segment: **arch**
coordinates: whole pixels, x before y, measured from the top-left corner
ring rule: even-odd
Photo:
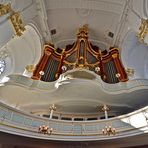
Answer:
[[[2,49],[1,47],[0,54],[2,53],[2,56],[5,52],[7,53],[7,57],[4,59],[6,63],[6,67],[5,70],[1,76],[0,74],[0,78],[1,78],[9,74],[16,73],[23,74],[23,73],[25,69],[26,65],[33,65],[37,64],[41,55],[42,49],[41,35],[40,35],[38,30],[35,26],[34,24],[29,24],[24,27],[26,27],[26,31],[24,33],[21,37],[16,37],[16,36],[10,40]]]

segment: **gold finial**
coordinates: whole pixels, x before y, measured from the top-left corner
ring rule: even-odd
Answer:
[[[79,31],[77,35],[79,36],[77,37],[85,38],[83,37],[88,37],[88,24],[83,25],[80,29],[79,27]]]
[[[109,109],[110,108],[106,105],[103,105],[102,110],[103,111],[108,111]]]
[[[82,32],[88,33],[88,24],[83,25],[80,29],[79,27],[79,33]]]

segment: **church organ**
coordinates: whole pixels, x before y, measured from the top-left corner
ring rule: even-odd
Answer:
[[[77,40],[71,45],[67,45],[65,49],[55,49],[53,45],[45,45],[44,48],[44,53],[36,67],[33,73],[32,79],[40,80],[48,82],[51,82],[57,80],[61,74],[69,70],[75,69],[78,68],[87,69],[94,72],[99,75],[100,75],[101,79],[107,83],[117,83],[121,81],[123,82],[128,80],[127,75],[119,57],[119,52],[118,48],[112,48],[108,50],[110,51],[102,51],[99,47],[92,45],[92,44],[88,39],[88,31],[86,26],[81,27],[77,35]]]

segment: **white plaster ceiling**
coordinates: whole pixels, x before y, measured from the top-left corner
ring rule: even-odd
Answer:
[[[89,35],[90,39],[96,40],[98,41],[107,43],[108,45],[112,45],[115,41],[121,24],[123,23],[123,19],[121,19],[126,8],[126,1],[120,0],[100,0],[96,1],[84,0],[53,0],[45,0],[45,4],[48,20],[48,25],[50,30],[55,29],[57,31],[55,35],[51,35],[52,41],[57,44],[58,44],[63,41],[72,39],[76,39],[76,34],[79,28],[83,25],[88,24],[89,31]],[[107,33],[112,32],[114,33],[114,38],[109,37]]]

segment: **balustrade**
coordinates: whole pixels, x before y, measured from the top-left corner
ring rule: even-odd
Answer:
[[[44,138],[48,136],[50,134],[49,139],[54,137],[54,139],[67,139],[80,140],[80,135],[84,141],[86,137],[92,139],[95,137],[98,138],[102,138],[107,136],[103,135],[102,130],[105,126],[106,125],[112,125],[116,130],[116,135],[110,135],[110,138],[114,136],[118,137],[123,136],[127,134],[137,134],[146,132],[143,130],[148,130],[148,124],[147,120],[148,116],[148,107],[139,110],[129,114],[120,116],[121,117],[116,117],[109,119],[104,120],[86,121],[65,121],[52,119],[48,119],[41,117],[25,113],[14,108],[12,108],[4,104],[0,103],[0,131],[17,134],[20,135],[31,136],[40,138]],[[142,118],[141,122],[144,122],[140,125],[134,125],[133,120],[136,119],[136,115],[137,115],[137,119],[138,121],[140,116]],[[47,127],[49,131],[44,133],[44,130],[40,132],[39,133],[39,128],[43,126],[43,125]],[[69,138],[67,137],[70,136]]]

